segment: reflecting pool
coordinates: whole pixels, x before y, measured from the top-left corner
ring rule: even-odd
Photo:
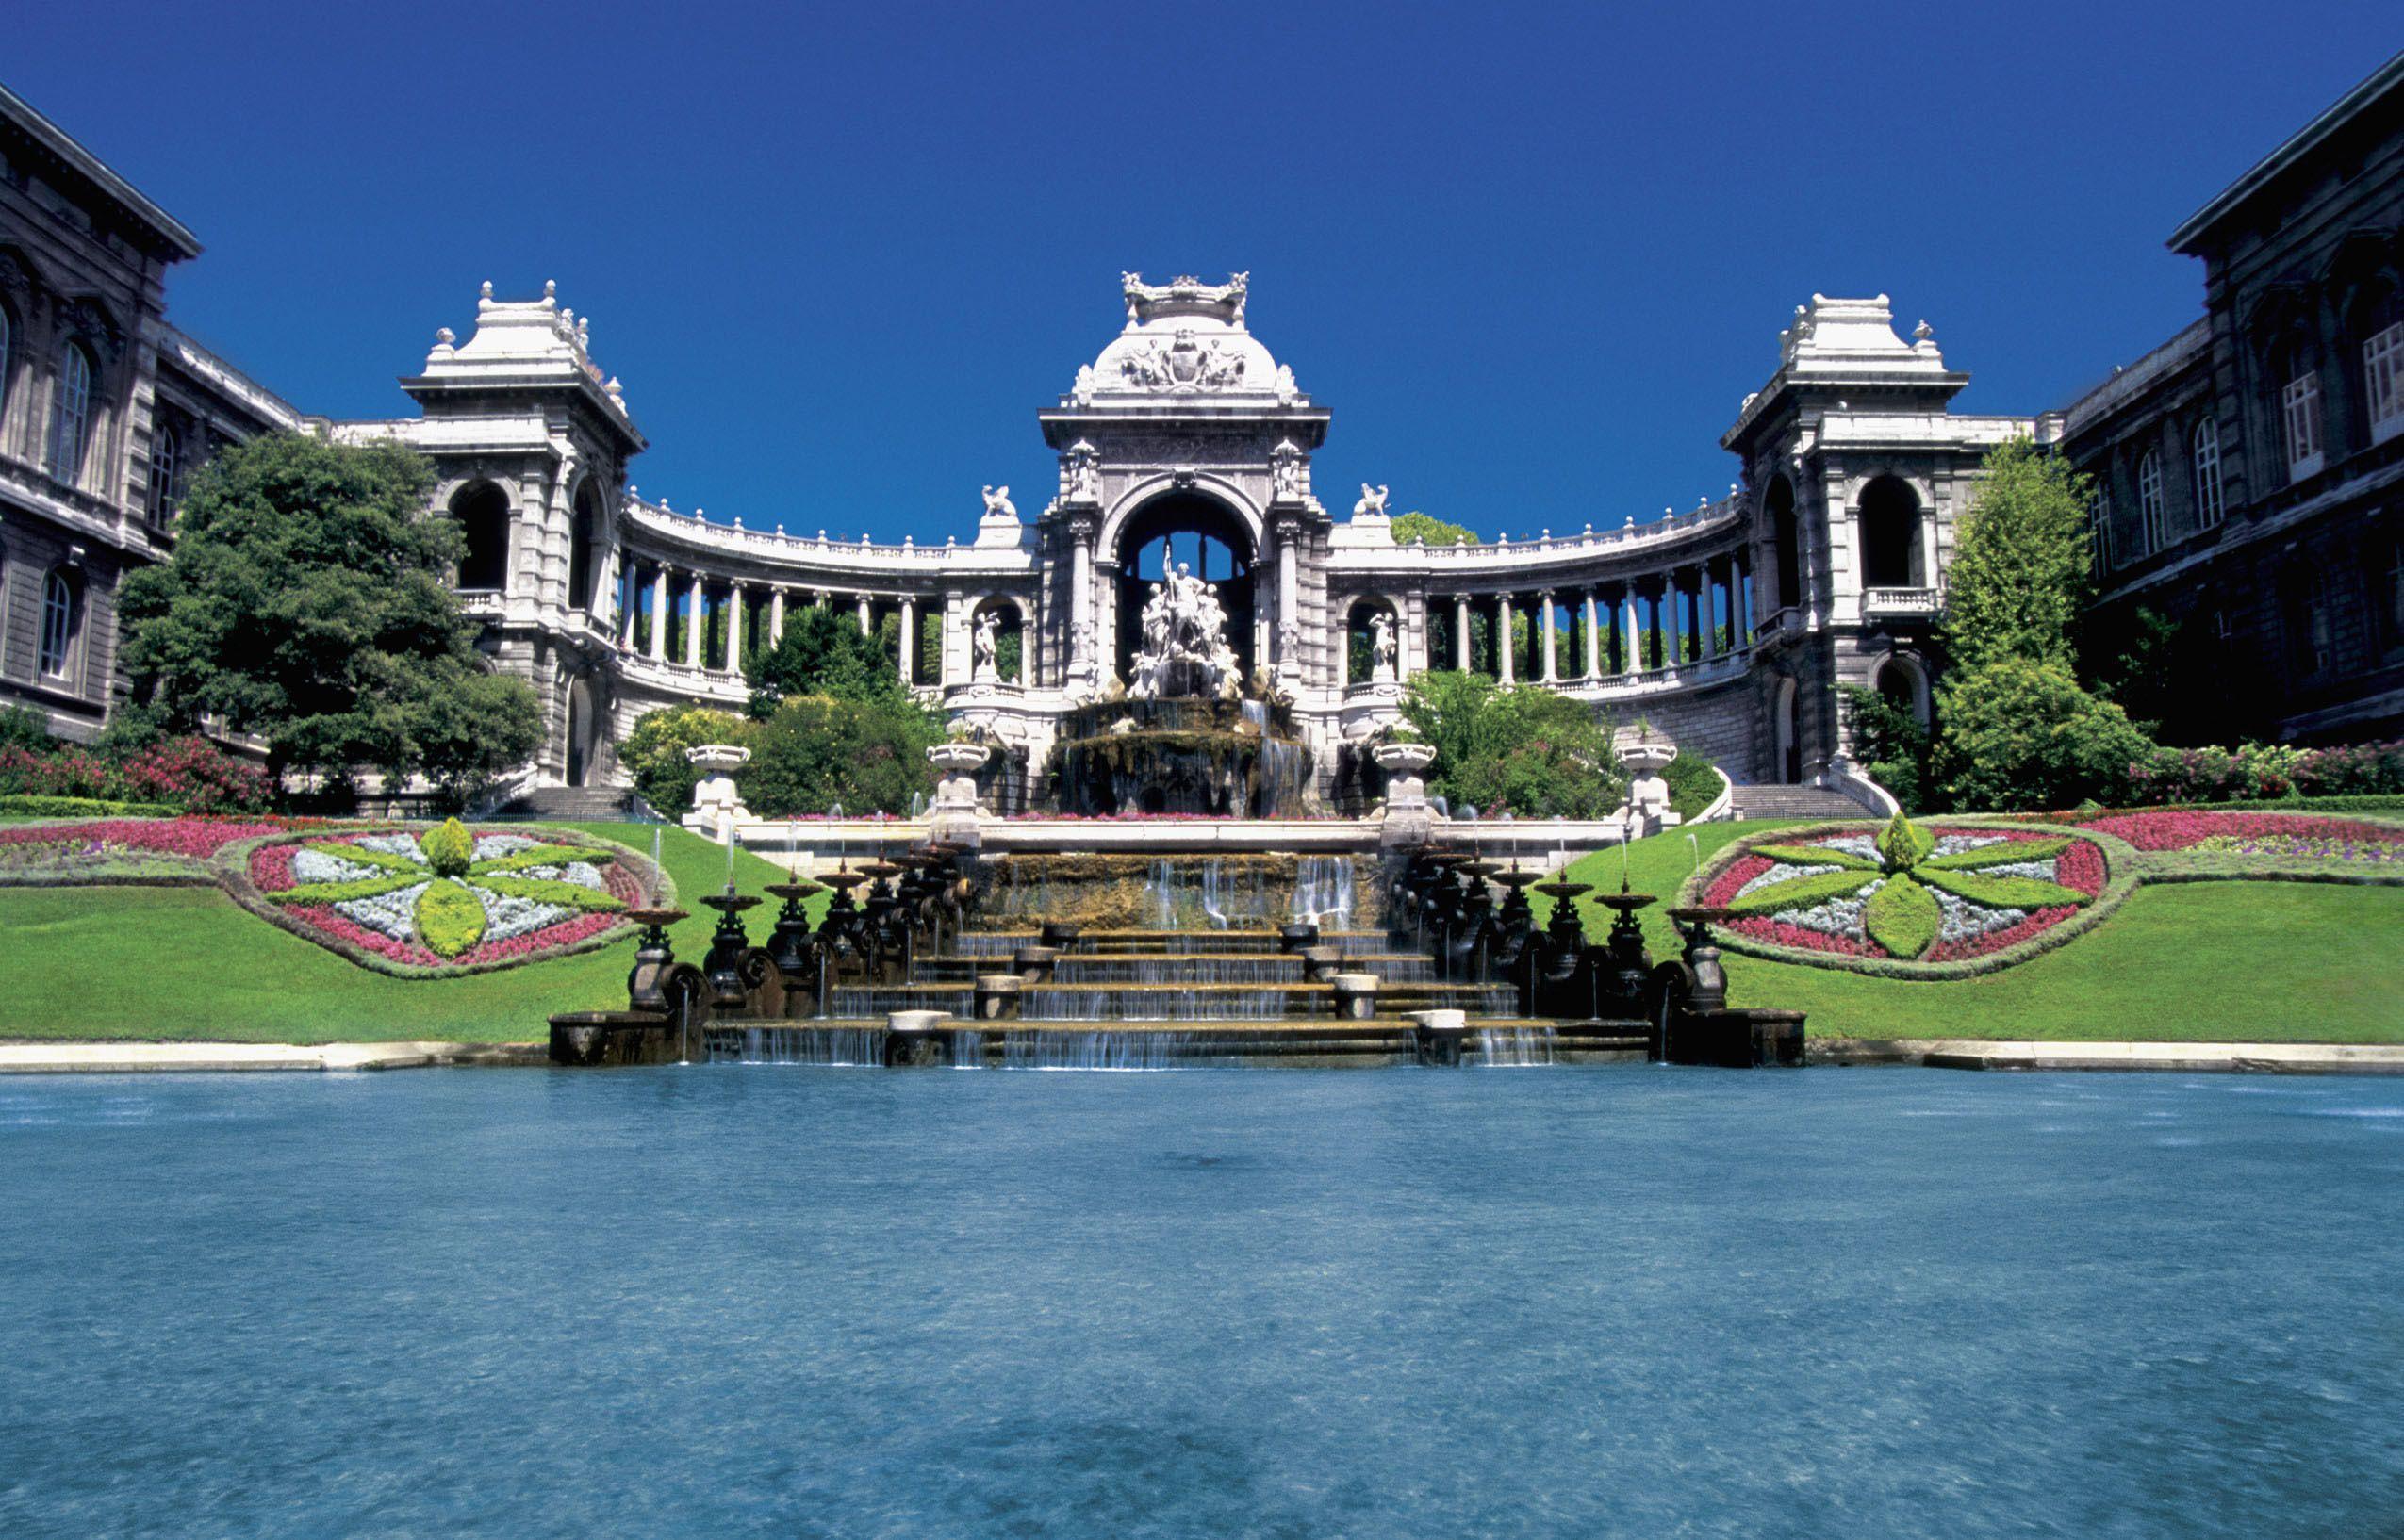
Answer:
[[[0,1081],[0,1535],[1028,1536],[2246,1536],[2394,1533],[2404,1480],[2404,1089],[2396,1081],[1829,1071],[1756,1074],[1631,1069],[1105,1075],[734,1068]]]

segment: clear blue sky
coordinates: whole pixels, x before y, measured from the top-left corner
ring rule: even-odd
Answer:
[[[1394,502],[1514,534],[1647,516],[1724,489],[1735,469],[1716,437],[1774,365],[1776,331],[1809,293],[1892,293],[1902,328],[1927,318],[1950,362],[1973,373],[1964,410],[2030,411],[2058,404],[2198,314],[2200,269],[2162,247],[2174,224],[2404,43],[2404,12],[2357,4],[1630,8],[1179,4],[775,7],[714,12],[673,5],[132,6],[92,1],[18,8],[0,76],[193,228],[208,251],[171,278],[171,314],[308,412],[394,417],[437,325],[468,330],[479,280],[519,296],[555,277],[654,445],[632,472],[646,493],[750,523],[931,538],[973,532],[981,483],[1009,483],[1031,514],[1055,476],[1033,422],[1118,327],[1117,274],[1252,272],[1252,329],[1335,418],[1316,484],[1342,510],[1361,480],[1391,483]]]

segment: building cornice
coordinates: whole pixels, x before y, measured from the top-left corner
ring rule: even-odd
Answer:
[[[2167,239],[2167,248],[2183,255],[2201,255],[2208,235],[2280,176],[2371,107],[2374,103],[2404,84],[2404,52],[2399,52],[2220,192],[2180,225]]]
[[[197,257],[203,250],[195,235],[58,126],[5,86],[0,86],[0,116],[48,154],[88,182],[178,259]]]

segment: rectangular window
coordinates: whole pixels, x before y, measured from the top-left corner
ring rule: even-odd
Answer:
[[[2404,430],[2404,320],[2387,327],[2363,344],[2363,354],[2371,441],[2378,444]]]
[[[2166,543],[2166,524],[2160,454],[2149,451],[2141,460],[2138,475],[2138,490],[2141,554],[2150,554],[2161,549]]]
[[[2316,473],[2323,467],[2323,450],[2321,433],[2321,391],[2316,374],[2308,371],[2289,381],[2282,390],[2282,420],[2290,481],[2299,481]]]
[[[2224,499],[2216,422],[2208,418],[2198,425],[2194,437],[2194,465],[2198,527],[2204,529],[2215,528],[2224,518]]]
[[[2112,539],[2112,506],[2109,487],[2098,487],[2093,511],[2094,533],[2094,560],[2098,575],[2110,573],[2114,565]]]

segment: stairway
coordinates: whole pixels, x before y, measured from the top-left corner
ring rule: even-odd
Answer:
[[[1731,819],[1803,819],[1823,820],[1866,818],[1871,816],[1863,806],[1838,791],[1807,785],[1737,785],[1732,788],[1730,814]]]
[[[627,818],[631,793],[623,789],[601,787],[546,787],[527,791],[504,805],[494,816],[504,818],[525,817],[555,821],[616,822]]]

